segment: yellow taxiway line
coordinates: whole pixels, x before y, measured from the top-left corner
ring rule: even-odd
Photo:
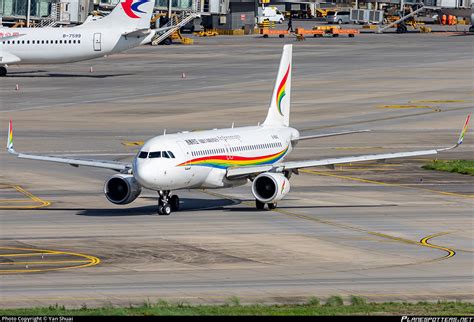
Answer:
[[[379,181],[365,179],[354,177],[348,176],[329,173],[319,171],[309,170],[300,170],[300,172],[308,173],[317,175],[333,177],[348,180],[360,182],[380,185],[387,186],[399,187],[407,189],[411,189],[420,190],[426,191],[442,195],[445,195],[466,198],[474,198],[474,195],[463,194],[436,190],[420,187],[415,187],[411,184],[402,184],[390,183]]]
[[[3,206],[5,205],[0,206],[0,210],[5,209],[34,209],[43,208],[48,206],[52,204],[50,203],[52,202],[46,201],[36,196],[21,187],[22,186],[15,185],[11,186],[7,186],[14,188],[14,189],[30,199],[31,200],[9,199],[2,199],[1,198],[0,203],[10,203],[8,202],[17,203],[28,202],[32,201],[39,204],[35,205],[23,205],[7,206]]]
[[[428,236],[421,239],[421,241],[411,240],[406,238],[394,236],[383,233],[372,231],[357,227],[306,215],[294,213],[289,211],[277,208],[270,211],[279,213],[304,220],[308,220],[332,226],[347,230],[359,232],[391,240],[397,242],[431,248],[441,250],[447,253],[446,255],[438,258],[425,260],[412,263],[396,265],[395,266],[403,266],[427,263],[443,260],[452,257],[456,254],[454,250],[449,248],[428,243],[428,240],[435,237],[448,234],[450,232],[444,232]],[[240,201],[240,203],[253,207],[255,205],[251,202],[245,201],[215,192],[211,192],[207,190],[201,190],[205,193],[214,196],[234,201]],[[382,267],[373,267],[377,269]]]
[[[61,267],[50,268],[40,269],[36,268],[28,269],[0,270],[0,274],[23,273],[32,273],[63,270],[84,268],[94,266],[100,264],[100,259],[94,256],[78,253],[63,251],[52,250],[36,249],[29,248],[7,247],[1,247],[0,245],[0,250],[25,251],[34,251],[34,253],[23,253],[1,254],[0,256],[5,257],[13,257],[33,255],[48,255],[49,259],[51,259],[51,255],[66,255],[75,257],[86,258],[83,260],[63,260],[43,262],[21,262],[25,264],[23,265],[33,264],[35,265],[40,263],[43,264],[56,264],[73,263],[73,264],[80,263],[84,263],[80,265],[76,265]]]

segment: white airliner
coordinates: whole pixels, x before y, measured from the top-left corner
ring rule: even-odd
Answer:
[[[328,159],[284,162],[284,158],[291,152],[299,141],[366,131],[351,131],[305,136],[300,136],[296,129],[289,127],[292,57],[292,45],[285,45],[283,51],[271,101],[266,119],[261,125],[194,132],[183,132],[158,136],[145,142],[131,164],[111,161],[85,160],[53,156],[45,156],[17,153],[13,148],[13,137],[11,120],[7,148],[9,152],[20,158],[69,164],[73,166],[89,166],[110,169],[120,172],[107,180],[104,187],[105,196],[112,203],[121,205],[130,203],[138,197],[143,187],[159,192],[158,214],[167,215],[179,208],[179,198],[170,192],[182,189],[220,188],[240,186],[252,180],[252,192],[256,200],[256,209],[263,209],[266,203],[269,209],[274,209],[279,201],[290,191],[290,178],[292,173],[298,174],[298,169],[307,167],[324,166],[353,162],[428,155],[453,149],[461,144],[468,125],[469,115],[456,145],[446,148],[405,152],[343,157]]]
[[[0,76],[6,76],[8,64],[45,64],[68,63],[92,59],[116,53],[141,45],[150,34],[150,22],[155,0],[124,0],[115,7],[109,15],[96,20],[86,21],[83,25],[67,28],[54,28],[50,27],[40,28],[0,28]]]

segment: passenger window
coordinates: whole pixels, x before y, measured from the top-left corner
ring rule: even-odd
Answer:
[[[171,158],[175,158],[174,154],[170,151],[168,151],[168,153]]]
[[[162,151],[162,157],[165,158],[170,158],[167,152],[166,151]]]
[[[158,152],[150,152],[149,154],[149,158],[161,158],[161,151],[156,151]]]
[[[138,156],[138,158],[147,158],[148,154],[148,152],[142,151],[141,151]]]

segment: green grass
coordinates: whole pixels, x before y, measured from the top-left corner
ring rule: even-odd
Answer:
[[[423,169],[432,170],[445,171],[455,173],[466,174],[474,176],[474,160],[454,160],[448,161],[438,160],[434,160],[429,163],[422,166]]]
[[[443,316],[458,315],[474,315],[474,304],[461,302],[444,302],[430,303],[426,302],[410,303],[367,303],[363,298],[354,296],[350,297],[350,304],[343,304],[340,296],[334,296],[327,299],[323,306],[316,297],[311,297],[306,304],[292,305],[264,305],[260,304],[242,305],[237,297],[230,298],[225,305],[191,305],[187,303],[171,304],[163,301],[153,304],[148,301],[141,306],[115,307],[111,305],[101,308],[88,308],[84,305],[81,309],[68,309],[57,305],[46,308],[16,309],[0,309],[0,316],[21,316],[28,315],[39,316],[46,315],[50,316],[107,315],[145,316],[156,315],[266,315],[387,315],[439,315]]]

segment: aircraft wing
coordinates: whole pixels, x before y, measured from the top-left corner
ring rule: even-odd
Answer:
[[[255,176],[263,172],[278,172],[291,171],[296,172],[298,169],[303,168],[321,166],[329,166],[337,164],[358,162],[365,161],[383,160],[395,158],[400,158],[438,154],[440,152],[451,150],[462,144],[468,125],[470,118],[469,114],[456,144],[450,147],[427,150],[423,150],[406,152],[402,152],[379,154],[366,155],[343,157],[325,159],[282,162],[269,165],[253,166],[235,167],[227,169],[227,178],[232,179]]]
[[[0,50],[0,64],[11,64],[16,63],[21,61],[21,59],[15,55],[12,54],[7,52],[4,50]]]
[[[301,136],[298,138],[291,141],[293,142],[305,140],[321,138],[336,136],[351,134],[367,132],[369,132],[372,130],[358,130],[354,131],[347,131],[330,133],[320,134],[305,136]]]
[[[9,132],[7,146],[7,151],[11,154],[16,155],[18,158],[35,160],[53,162],[59,163],[68,164],[75,167],[84,166],[109,169],[119,171],[123,173],[126,172],[130,172],[132,168],[132,164],[114,161],[106,160],[100,160],[82,159],[65,157],[53,156],[46,156],[18,153],[14,150],[13,145],[13,129],[12,122],[10,119]]]

